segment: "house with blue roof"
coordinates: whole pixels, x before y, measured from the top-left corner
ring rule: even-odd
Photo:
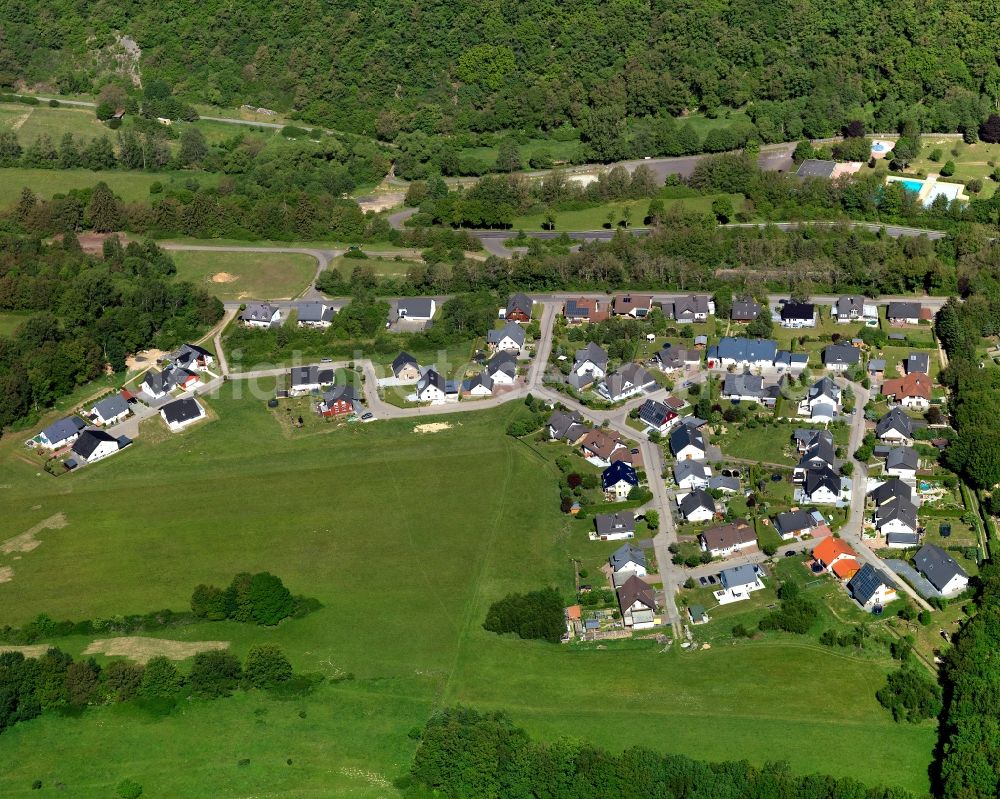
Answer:
[[[721,588],[713,593],[720,606],[748,599],[751,593],[765,587],[762,579],[763,575],[759,566],[755,564],[747,564],[725,569],[720,572],[719,579]]]
[[[38,439],[43,447],[53,450],[69,445],[76,441],[80,434],[86,426],[83,420],[75,416],[69,416],[53,423],[40,432]]]
[[[616,461],[602,472],[602,486],[605,493],[611,501],[621,501],[626,499],[631,490],[640,484],[634,467],[623,461]]]

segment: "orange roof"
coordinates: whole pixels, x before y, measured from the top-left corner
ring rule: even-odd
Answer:
[[[914,372],[901,379],[885,381],[882,391],[886,396],[903,397],[920,397],[929,401],[931,395],[931,380],[927,374],[919,372]]]
[[[566,608],[566,615],[567,619],[572,620],[579,620],[581,617],[581,605],[571,605]]]
[[[814,558],[826,565],[830,564],[841,556],[855,557],[857,553],[846,543],[841,539],[831,536],[826,538],[818,545],[814,549],[812,553]]]
[[[860,570],[860,564],[853,558],[844,558],[834,563],[832,569],[833,573],[839,578],[843,580],[850,579],[854,574]]]

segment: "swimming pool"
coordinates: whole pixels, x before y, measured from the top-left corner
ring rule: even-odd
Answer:
[[[905,190],[915,193],[919,193],[922,189],[924,185],[924,181],[921,180],[906,179],[893,182],[899,182]]]

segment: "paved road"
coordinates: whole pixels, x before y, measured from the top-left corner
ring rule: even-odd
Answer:
[[[867,562],[889,574],[892,572],[871,549],[862,537],[866,503],[867,465],[855,459],[854,454],[860,446],[866,433],[866,426],[863,409],[869,398],[869,393],[860,383],[849,383],[845,380],[837,380],[842,385],[849,385],[855,394],[855,412],[852,420],[849,441],[850,458],[854,466],[852,477],[852,495],[848,520],[840,531],[840,536],[857,551],[863,562]],[[911,587],[904,581],[900,579],[896,581],[902,591],[906,593],[923,609],[931,610],[930,605]]]

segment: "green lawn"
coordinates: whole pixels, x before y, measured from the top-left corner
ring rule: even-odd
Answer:
[[[785,465],[794,466],[798,461],[791,438],[794,429],[804,425],[780,421],[772,425],[762,425],[752,428],[743,423],[727,424],[727,431],[714,441],[721,449],[724,456]]]
[[[30,317],[31,313],[22,311],[9,311],[7,312],[0,312],[0,336],[11,336],[17,327]]]
[[[172,175],[195,176],[202,184],[217,181],[217,177],[202,172],[182,173],[154,173],[119,171],[95,171],[81,169],[67,170],[54,170],[15,167],[0,169],[0,209],[9,206],[18,201],[23,187],[29,187],[39,197],[48,199],[57,193],[65,193],[72,189],[90,188],[102,181],[126,202],[149,199],[149,187],[153,182],[167,182]]]
[[[609,213],[614,214],[614,223],[616,227],[623,219],[623,208],[630,208],[632,213],[630,225],[634,227],[642,225],[649,207],[650,199],[643,199],[609,203],[581,210],[555,212],[555,231],[599,230],[607,226]],[[662,200],[666,209],[675,207],[702,213],[710,213],[713,200],[719,195]],[[546,223],[546,216],[543,212],[516,216],[512,222],[512,230],[534,231],[543,229]],[[727,195],[737,210],[743,207],[744,199],[741,194]]]
[[[22,623],[42,610],[57,618],[99,617],[166,607],[183,609],[196,583],[226,584],[235,571],[268,569],[281,576],[293,591],[320,599],[324,609],[272,629],[208,622],[161,633],[169,639],[230,641],[239,656],[258,641],[281,644],[297,669],[331,678],[311,695],[283,701],[253,693],[207,703],[191,701],[162,718],[130,707],[94,708],[75,718],[52,713],[4,732],[0,794],[11,797],[52,796],[59,780],[73,797],[103,799],[124,776],[136,779],[150,796],[219,797],[396,796],[388,782],[406,770],[415,745],[406,734],[445,702],[509,709],[515,722],[543,738],[574,735],[614,749],[634,744],[710,759],[788,760],[796,773],[826,772],[925,791],[935,733],[933,725],[895,725],[872,697],[891,663],[848,657],[788,635],[687,654],[641,643],[607,647],[556,646],[493,636],[480,628],[489,603],[510,591],[554,584],[569,596],[579,528],[558,511],[557,475],[549,462],[503,432],[514,407],[442,417],[452,428],[436,433],[414,433],[414,421],[331,425],[291,431],[265,407],[272,385],[262,385],[256,398],[245,383],[229,383],[209,405],[217,419],[176,436],[141,437],[129,451],[56,481],[20,459],[20,435],[0,441],[4,470],[5,528],[14,536],[56,513],[66,513],[66,527],[39,533],[40,546],[18,558],[0,555],[0,566],[13,566],[13,580],[0,584],[0,623]],[[86,640],[62,640],[69,652],[80,653]],[[830,702],[821,686],[836,685],[841,701]],[[43,780],[43,791],[31,792],[33,779]]]
[[[939,171],[946,161],[954,161],[956,168],[955,174],[944,181],[966,183],[969,179],[978,178],[983,181],[983,190],[978,196],[989,199],[996,191],[998,184],[989,178],[995,168],[988,163],[1000,164],[1000,144],[992,144],[981,141],[971,145],[954,138],[935,138],[932,133],[922,137],[923,145],[921,156],[912,163],[909,172],[926,174]],[[936,162],[930,160],[931,153],[937,149],[941,150],[941,159]],[[953,155],[952,150],[957,150],[959,155]]]
[[[26,148],[42,133],[48,134],[54,145],[58,146],[60,140],[64,133],[69,132],[85,141],[105,134],[113,140],[116,134],[97,119],[93,109],[74,108],[67,106],[52,109],[45,104],[34,106],[17,103],[0,103],[0,129],[15,130],[22,147]]]
[[[422,262],[400,256],[398,261],[395,257],[377,256],[370,256],[366,259],[356,259],[341,256],[331,259],[329,269],[339,270],[345,278],[349,278],[356,267],[369,268],[379,277],[405,277],[410,269],[421,264]]]
[[[177,279],[190,281],[204,288],[224,300],[259,298],[276,299],[292,298],[306,289],[314,276],[317,265],[316,259],[309,255],[293,253],[247,253],[192,251],[174,251],[171,255],[177,267]]]

